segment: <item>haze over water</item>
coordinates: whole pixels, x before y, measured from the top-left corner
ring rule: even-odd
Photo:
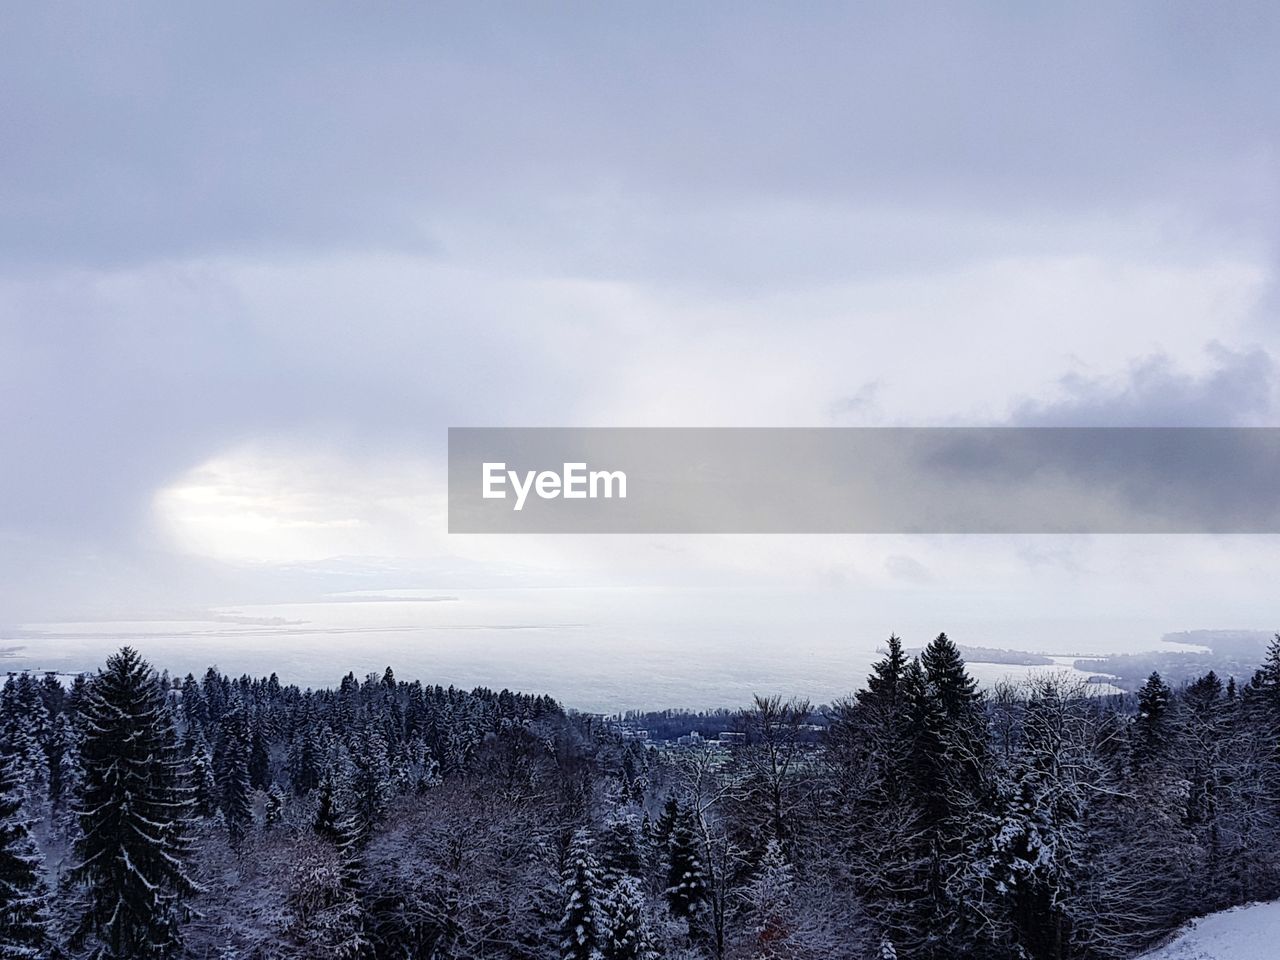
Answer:
[[[1157,620],[993,620],[970,614],[939,620],[905,612],[878,616],[843,592],[565,588],[408,591],[337,595],[327,601],[240,606],[169,619],[29,624],[0,633],[5,668],[74,672],[95,669],[111,651],[128,642],[173,675],[200,674],[211,664],[233,675],[278,673],[283,681],[314,687],[334,686],[348,670],[360,677],[391,665],[399,678],[446,685],[503,687],[551,694],[569,706],[593,712],[688,707],[742,706],[756,693],[804,696],[820,704],[846,695],[859,686],[891,630],[910,647],[920,647],[942,630],[962,645],[1007,648],[1061,656],[1059,669],[1069,669],[1070,655],[1188,648],[1161,641],[1162,634],[1196,625]],[[973,662],[970,669],[984,684],[1049,668]]]

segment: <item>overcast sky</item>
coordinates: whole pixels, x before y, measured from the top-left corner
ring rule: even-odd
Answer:
[[[227,3],[7,4],[0,19],[0,623],[294,597],[340,585],[329,557],[363,558],[367,586],[448,588],[489,583],[776,583],[908,591],[922,607],[971,588],[1016,614],[1032,587],[1045,606],[1076,610],[1103,591],[1127,597],[1107,609],[1182,602],[1197,626],[1257,625],[1280,555],[1275,538],[1168,539],[642,538],[627,542],[565,538],[448,538],[444,528],[444,439],[448,425],[1279,425],[1280,12],[1274,3],[882,5],[704,3],[415,5]]]

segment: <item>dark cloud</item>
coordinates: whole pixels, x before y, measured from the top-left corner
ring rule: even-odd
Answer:
[[[1,38],[0,269],[38,262],[117,263],[215,252],[386,248],[447,255],[464,219],[526,245],[529,224],[540,224],[563,268],[600,271],[680,270],[688,261],[661,252],[698,231],[699,210],[723,225],[704,254],[751,239],[780,263],[796,248],[727,214],[747,201],[812,204],[815,208],[885,206],[1025,218],[1070,210],[1104,214],[1177,202],[1191,232],[1221,221],[1234,234],[1271,230],[1276,210],[1271,183],[1277,131],[1280,19],[1273,4],[1151,4],[1016,11],[938,3],[908,9],[815,5],[801,18],[770,4],[594,6],[431,4],[371,12],[332,4],[231,2],[199,7],[143,3],[11,6]],[[833,232],[858,250],[843,268],[926,238],[860,236],[843,227]],[[958,250],[973,246],[971,234],[949,240]],[[831,246],[804,258],[840,258]]]
[[[1069,374],[1058,382],[1064,399],[1048,402],[1025,401],[1016,408],[1011,420],[1018,426],[1071,426],[1078,427],[1251,426],[1276,424],[1277,365],[1272,355],[1263,349],[1232,350],[1216,343],[1207,348],[1213,367],[1198,375],[1181,370],[1168,356],[1156,354],[1132,362],[1126,376],[1116,379]]]

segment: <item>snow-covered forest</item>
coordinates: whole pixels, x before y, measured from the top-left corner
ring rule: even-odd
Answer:
[[[822,712],[824,736],[815,743],[810,704],[767,697],[731,718],[734,736],[721,742],[647,743],[541,696],[432,686],[383,674],[316,691],[209,670],[203,677],[169,678],[126,647],[89,677],[9,676],[0,703],[0,958],[427,958],[551,960],[909,958],[913,960],[1131,958],[1198,914],[1280,895],[1280,637],[1252,678],[1204,677],[1175,691],[1154,674],[1136,696],[1098,697],[1061,676],[979,691],[955,646],[942,635],[913,659],[895,638],[856,695]]]

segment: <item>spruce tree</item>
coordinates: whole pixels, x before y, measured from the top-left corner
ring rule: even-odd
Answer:
[[[601,909],[600,953],[602,960],[651,960],[655,955],[652,936],[645,913],[645,899],[638,880],[629,876],[618,876],[609,884]]]
[[[374,727],[368,726],[358,741],[352,759],[355,767],[351,785],[352,793],[351,824],[357,845],[365,846],[372,837],[384,814],[391,791],[391,770],[385,738]]]
[[[888,640],[886,657],[872,665],[872,671],[867,679],[866,688],[857,692],[856,701],[862,706],[888,712],[895,708],[901,696],[901,682],[907,662],[900,637],[891,634]]]
[[[644,858],[640,841],[640,826],[634,814],[617,813],[605,821],[602,840],[603,852],[602,857],[606,871],[616,877],[626,876],[641,877],[644,867]]]
[[[67,800],[78,787],[78,778],[73,771],[79,764],[79,737],[72,724],[65,714],[59,713],[52,724],[46,746],[49,768],[49,800],[55,816],[65,808]]]
[[[315,815],[312,819],[312,828],[318,836],[332,843],[340,849],[344,849],[352,843],[353,836],[350,824],[341,807],[335,776],[331,770],[322,779],[317,789],[317,803]]]
[[[89,685],[78,713],[82,734],[83,781],[79,811],[81,834],[74,847],[78,862],[70,871],[71,880],[85,887],[86,908],[74,937],[76,942],[92,941],[92,956],[114,960],[162,960],[180,953],[184,899],[197,891],[186,867],[191,803],[164,689],[156,674],[134,649],[126,647],[111,657]]]
[[[1172,735],[1168,717],[1172,695],[1170,688],[1164,682],[1158,672],[1153,672],[1138,692],[1138,712],[1134,722],[1135,741],[1134,746],[1134,757],[1141,764],[1165,755]]]
[[[270,784],[270,737],[266,720],[261,711],[256,711],[251,719],[248,749],[248,774],[251,788],[257,790],[266,790]]]
[[[681,809],[675,820],[668,843],[668,864],[666,894],[669,907],[673,915],[693,923],[699,915],[707,896],[706,878],[689,812]]]
[[[217,812],[220,803],[219,790],[215,775],[212,753],[202,733],[197,733],[190,757],[190,777],[193,794],[193,808],[196,815],[206,818],[214,816]]]
[[[46,956],[50,930],[46,889],[42,879],[43,861],[30,834],[31,823],[24,808],[25,798],[14,758],[0,755],[0,960],[32,960]]]
[[[917,917],[913,948],[925,957],[954,955],[959,949],[954,929],[961,909],[948,886],[948,878],[962,871],[965,836],[979,813],[987,770],[987,744],[984,714],[976,683],[969,675],[958,650],[942,633],[904,670],[903,687],[906,701],[907,773],[920,810],[917,831],[909,849],[894,855],[898,863],[915,865],[902,887],[925,899],[911,908]]]
[[[601,929],[602,895],[600,869],[592,850],[590,836],[580,829],[573,836],[563,877],[564,909],[560,925],[562,960],[601,960],[600,946],[603,938]]]
[[[248,745],[242,738],[232,737],[226,745],[223,756],[222,780],[220,792],[223,817],[227,829],[229,841],[233,849],[238,849],[252,823],[252,798],[249,778]]]
[[[284,814],[284,808],[286,799],[284,793],[277,784],[272,783],[267,792],[264,807],[265,819],[267,827],[275,827],[282,821]]]

